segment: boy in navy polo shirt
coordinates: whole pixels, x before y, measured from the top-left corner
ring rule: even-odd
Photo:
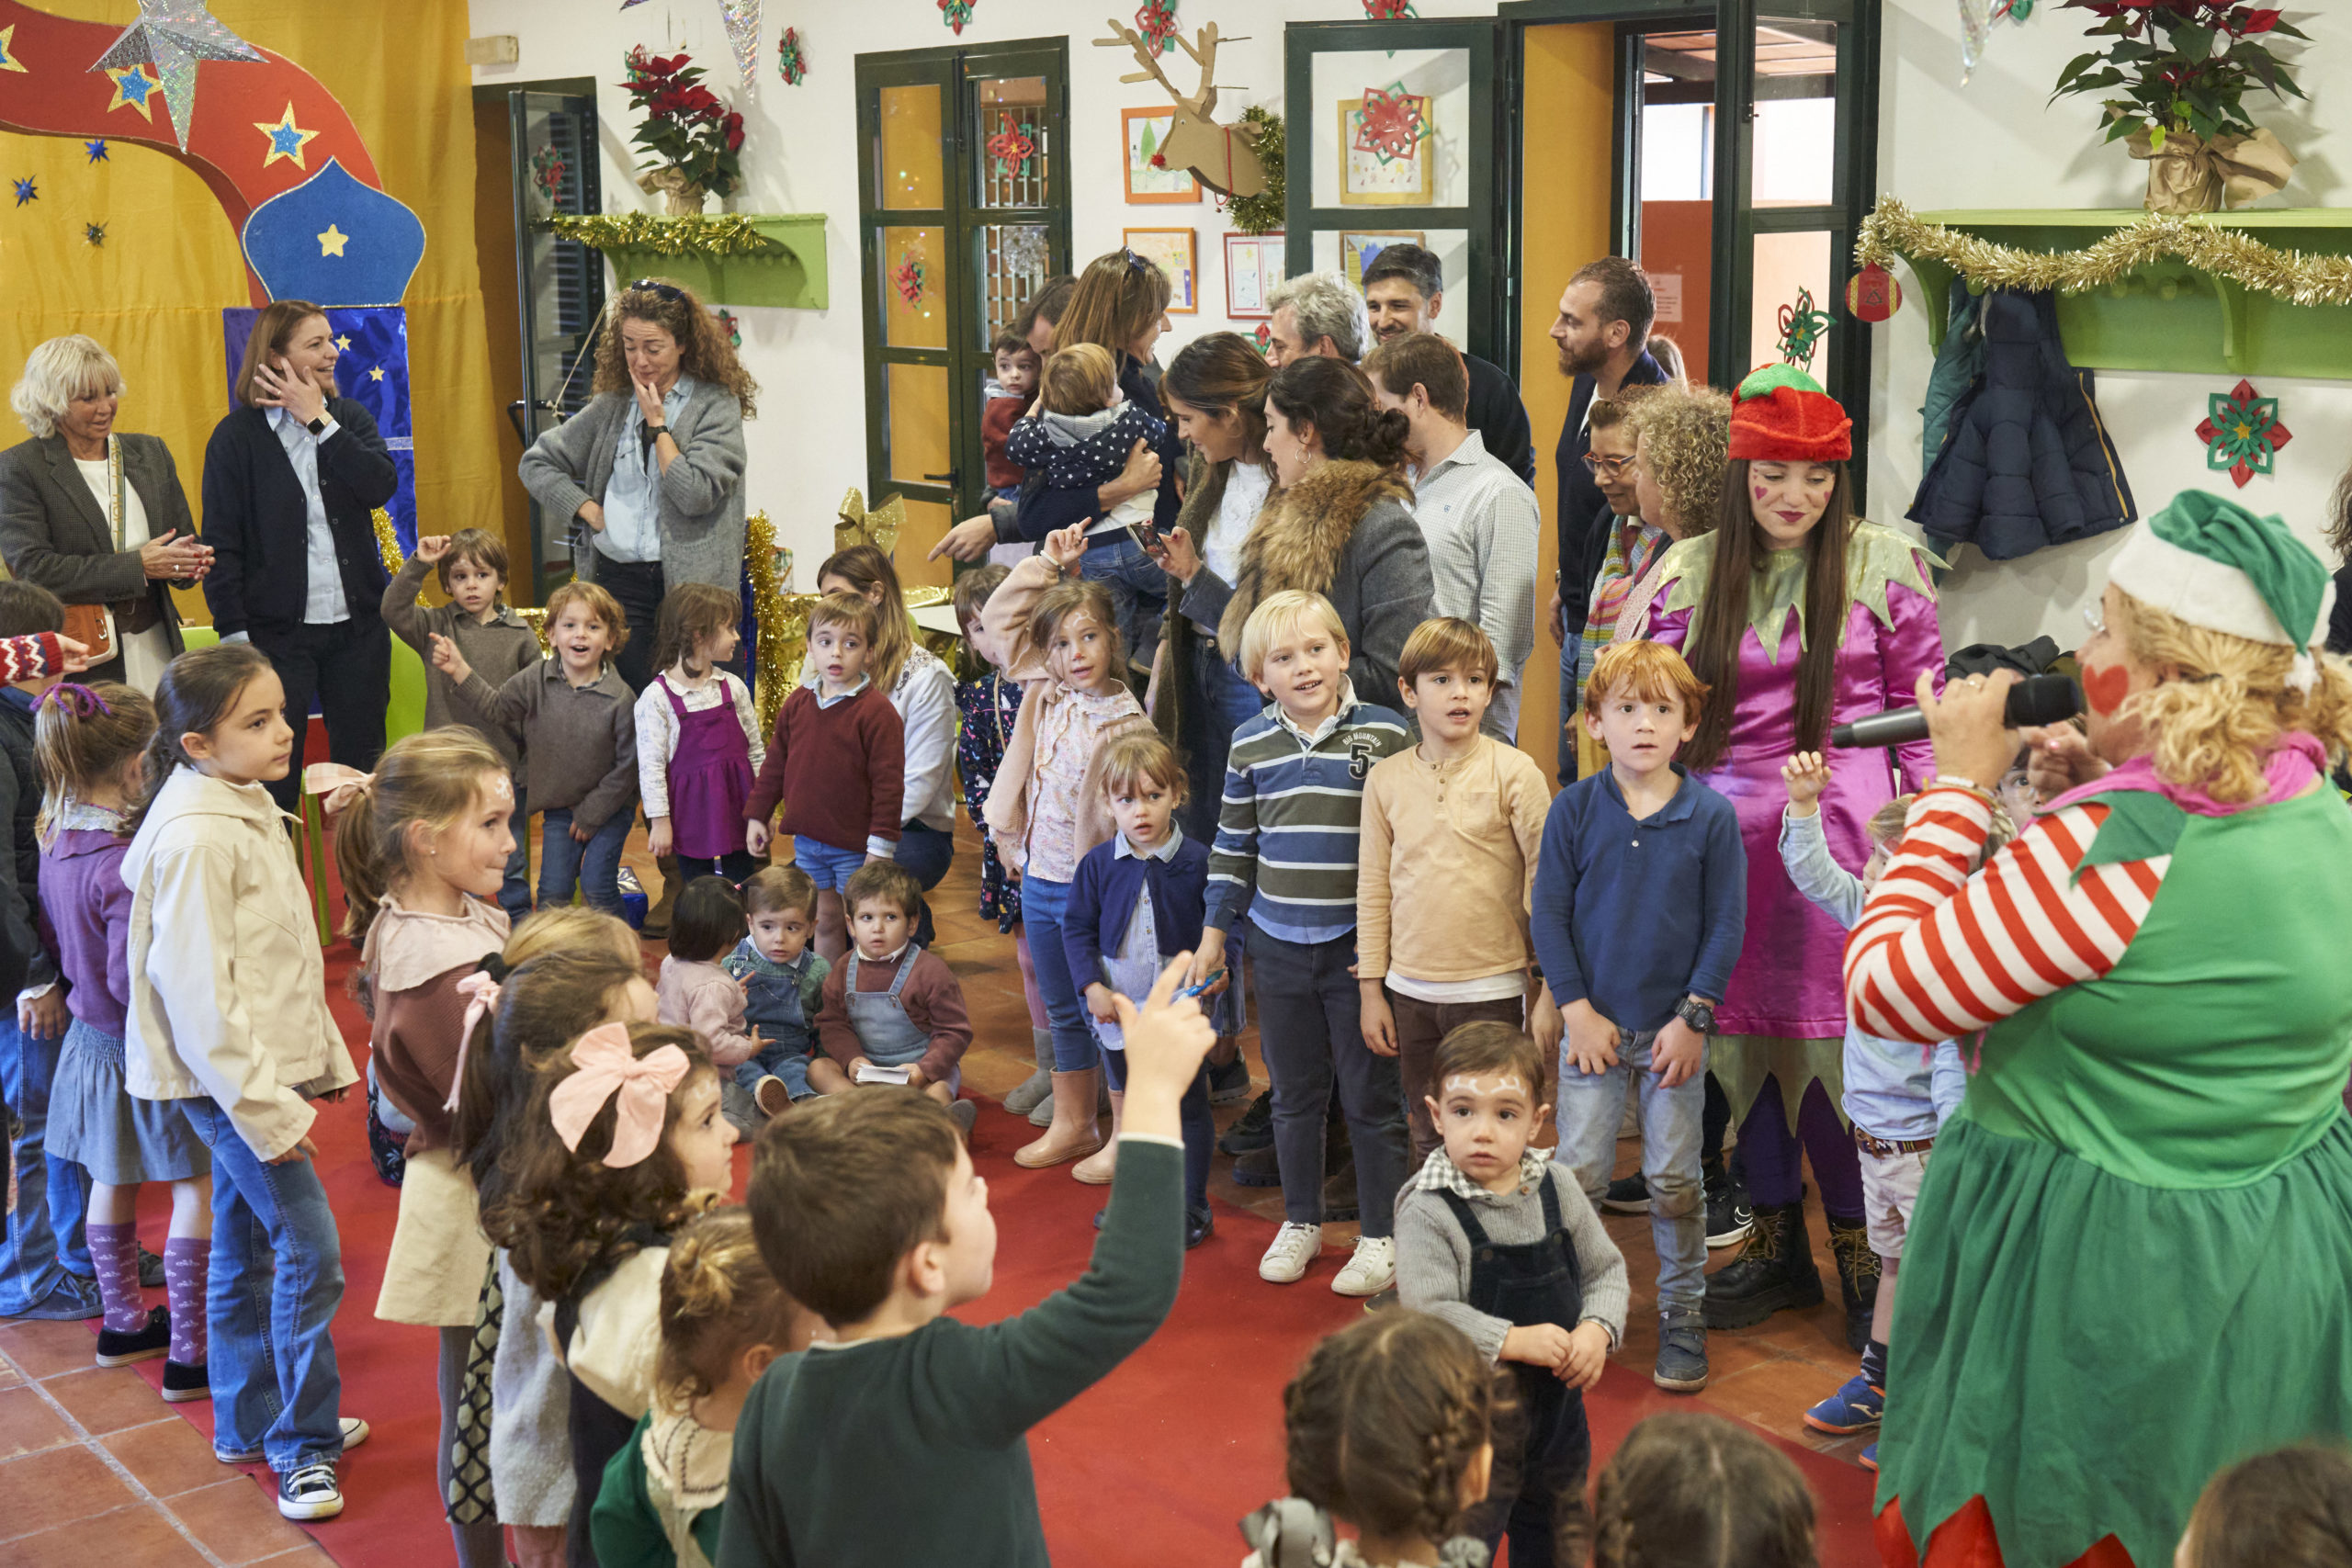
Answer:
[[[1609,1184],[1628,1074],[1639,1072],[1644,1172],[1659,1267],[1660,1345],[1653,1382],[1672,1391],[1703,1389],[1708,1376],[1702,1317],[1705,1246],[1700,1146],[1704,1100],[1705,1038],[1744,939],[1747,862],[1734,807],[1671,761],[1694,732],[1707,692],[1673,648],[1636,640],[1604,649],[1585,691],[1585,725],[1609,750],[1611,766],[1560,793],[1547,817],[1532,897],[1532,934],[1549,991],[1566,1023],[1557,1094],[1558,1155],[1597,1204]]]

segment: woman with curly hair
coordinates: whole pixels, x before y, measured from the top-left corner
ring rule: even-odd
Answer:
[[[739,590],[745,544],[743,420],[754,416],[757,389],[717,321],[690,290],[665,280],[648,278],[630,283],[612,301],[597,342],[593,400],[584,410],[543,434],[518,465],[522,483],[552,515],[571,522],[575,574],[611,592],[632,626],[652,626],[667,589],[690,581]],[[620,649],[615,664],[633,693],[643,691],[652,680],[652,638],[639,636]]]

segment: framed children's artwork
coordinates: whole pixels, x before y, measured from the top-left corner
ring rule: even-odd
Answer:
[[[1352,286],[1361,292],[1364,272],[1384,248],[1397,243],[1426,244],[1425,231],[1340,231],[1339,237],[1343,273]]]
[[[1269,296],[1285,276],[1285,244],[1283,231],[1276,231],[1262,234],[1227,233],[1224,236],[1227,315],[1235,319],[1270,319]]]
[[[1343,100],[1338,107],[1341,205],[1432,205],[1434,201],[1434,165],[1438,144],[1432,125],[1433,99],[1426,96],[1399,96],[1395,101],[1408,124],[1402,130],[1379,123],[1366,135],[1364,99]]]
[[[1125,246],[1136,255],[1159,266],[1170,277],[1170,299],[1168,310],[1170,314],[1190,314],[1198,312],[1195,231],[1189,228],[1131,228],[1122,231]]]
[[[1170,168],[1153,163],[1174,126],[1175,109],[1132,107],[1122,110],[1125,200],[1129,203],[1198,203],[1202,197],[1202,187],[1188,169]]]

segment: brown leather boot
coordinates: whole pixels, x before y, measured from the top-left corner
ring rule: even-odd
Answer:
[[[656,866],[662,881],[662,891],[658,901],[650,906],[639,932],[642,939],[657,941],[666,940],[671,927],[675,903],[684,880],[675,856],[657,859]]]

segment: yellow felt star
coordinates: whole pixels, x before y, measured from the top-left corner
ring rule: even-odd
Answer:
[[[349,236],[341,233],[335,225],[331,223],[329,230],[316,236],[321,245],[322,258],[327,256],[343,257]],[[348,344],[339,340],[338,346],[343,347]]]
[[[302,130],[295,123],[293,109],[288,100],[277,122],[253,122],[255,129],[265,133],[269,141],[269,150],[264,160],[265,169],[282,158],[295,163],[299,169],[307,169],[303,148],[321,132]]]
[[[106,72],[114,85],[113,97],[107,107],[108,112],[120,107],[134,107],[146,119],[152,123],[152,105],[153,96],[161,85],[159,79],[148,73],[144,67],[109,68]]]
[[[339,350],[347,352],[351,346],[351,342],[347,335],[337,336],[336,344]]]
[[[12,42],[15,25],[0,29],[0,70],[26,73],[28,68],[14,55]]]
[[[379,367],[370,368],[369,375],[371,380],[379,382],[384,378],[385,373],[384,368]]]

